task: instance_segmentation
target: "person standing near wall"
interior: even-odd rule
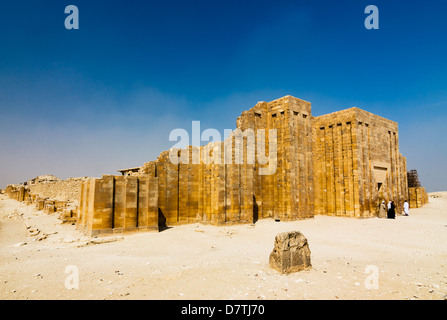
[[[388,214],[387,218],[390,219],[395,219],[395,206],[394,201],[390,201],[390,203],[388,205]]]
[[[403,206],[404,216],[409,216],[409,204],[407,200],[406,199]]]
[[[387,208],[385,202],[386,201],[382,201],[379,205],[379,212],[378,217],[381,218],[387,218]]]

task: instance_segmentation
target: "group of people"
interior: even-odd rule
[[[394,202],[395,201],[389,201],[387,206],[385,203],[385,201],[381,201],[383,202],[379,205],[379,218],[382,218],[395,219],[396,215],[396,206]],[[405,216],[409,216],[409,204],[407,200],[405,200],[403,207],[403,215]]]

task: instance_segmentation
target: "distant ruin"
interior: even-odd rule
[[[418,177],[418,173],[417,170],[411,170],[407,172],[408,187],[411,188],[415,188],[422,187]]]
[[[422,187],[420,180],[419,182],[418,174],[417,170],[410,170],[407,174],[409,192],[409,196],[408,201],[411,208],[418,208],[423,206],[428,203],[428,196],[426,192],[424,187]]]
[[[106,175],[101,178],[84,179],[79,181],[76,228],[90,235],[134,231],[157,231],[168,226],[196,222],[216,224],[253,223],[259,219],[294,220],[311,218],[318,214],[358,218],[377,217],[377,204],[383,200],[394,200],[399,211],[405,200],[409,200],[411,207],[420,207],[429,200],[423,187],[413,187],[411,173],[407,173],[406,159],[399,151],[398,123],[357,108],[352,108],[317,117],[312,116],[310,102],[288,96],[269,102],[260,102],[237,118],[237,131],[222,142],[212,142],[205,146],[190,146],[183,150],[172,149],[161,153],[157,159],[144,164],[140,167],[119,170],[120,176]],[[247,156],[256,151],[249,139],[265,139],[265,145],[269,146],[269,130],[275,130],[275,157],[267,164],[247,161]],[[205,154],[214,161],[209,162],[194,162],[192,156]],[[172,154],[177,154],[179,158],[187,156],[189,161],[177,163],[170,161]],[[240,164],[234,163],[240,149],[244,161]],[[265,130],[265,136],[245,134]],[[268,175],[259,174],[260,170],[269,171]],[[269,156],[268,146],[263,152]],[[269,167],[273,162],[274,170]]]
[[[48,214],[57,214],[60,219],[64,222],[75,224],[77,220],[77,211],[81,181],[89,179],[87,177],[75,178],[70,178],[66,180],[62,180],[52,175],[39,176],[20,185],[8,185],[4,192],[12,199],[23,202],[29,205],[35,205],[37,210],[42,210]]]

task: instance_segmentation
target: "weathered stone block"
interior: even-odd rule
[[[269,263],[272,268],[282,273],[291,273],[301,271],[311,267],[311,254],[306,237],[301,233],[297,231],[292,232],[286,232],[278,234],[275,238],[274,248],[271,254],[270,253]]]
[[[53,214],[56,210],[55,206],[52,204],[45,204],[44,212],[48,214]]]
[[[45,199],[40,199],[38,198],[36,202],[36,206],[37,210],[44,210],[45,203]]]

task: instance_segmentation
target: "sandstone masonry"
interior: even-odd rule
[[[269,102],[260,102],[250,109],[243,112],[236,122],[237,128],[224,142],[213,142],[201,147],[190,146],[183,150],[175,149],[162,152],[156,160],[145,163],[140,167],[120,170],[121,176],[106,175],[101,178],[82,179],[75,181],[54,181],[47,185],[39,183],[27,189],[46,198],[76,199],[78,203],[77,214],[77,228],[90,235],[131,231],[157,231],[169,226],[196,222],[216,224],[253,223],[259,219],[294,220],[310,218],[317,214],[359,218],[375,217],[378,213],[378,204],[383,200],[394,200],[399,214],[405,200],[409,200],[411,207],[423,206],[429,199],[421,186],[409,188],[407,175],[406,160],[399,151],[398,123],[357,108],[352,108],[312,118],[310,102],[288,96]],[[12,197],[24,200],[21,187],[4,190]],[[268,162],[249,161],[253,154],[265,156]],[[188,160],[175,163],[170,160],[173,154],[179,159]],[[39,200],[35,200],[38,206],[44,206]]]
[[[85,177],[79,178],[70,178],[65,181],[51,175],[45,176],[39,176],[21,185],[8,185],[5,192],[10,198],[19,201],[24,202],[28,205],[34,205],[37,210],[42,210],[48,214],[57,214],[60,219],[64,222],[75,224],[77,220],[77,210],[79,198],[79,194],[81,182],[89,179]]]

